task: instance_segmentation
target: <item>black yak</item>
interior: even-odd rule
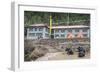
[[[77,48],[78,50],[78,57],[84,57],[85,55],[85,49],[83,47],[79,47]]]
[[[66,48],[65,50],[65,52],[66,50],[68,55],[73,55],[73,52],[71,48]]]

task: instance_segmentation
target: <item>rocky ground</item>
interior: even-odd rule
[[[44,56],[37,59],[36,61],[41,61],[54,60],[66,60],[79,59],[89,59],[90,58],[90,54],[88,52],[85,56],[85,57],[78,58],[80,57],[78,57],[78,53],[74,53],[74,55],[69,55],[65,53],[67,52],[59,52],[55,53],[48,53]]]
[[[67,60],[72,59],[85,59],[90,58],[90,54],[88,49],[88,51],[85,56],[86,57],[79,58],[78,56],[78,52],[76,52],[75,48],[75,46],[73,50],[74,54],[72,55],[68,55],[67,52],[66,53],[64,46],[62,49],[58,42],[55,42],[55,40],[51,41],[53,40],[39,40],[41,41],[37,40],[33,41],[34,40],[30,41],[25,41],[24,46],[25,47],[24,51],[25,49],[24,54],[24,61],[40,61],[55,60],[65,60],[69,59]]]

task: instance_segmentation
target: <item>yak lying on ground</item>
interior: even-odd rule
[[[71,48],[67,48],[64,50],[67,51],[68,56],[69,55],[73,55],[74,54]]]

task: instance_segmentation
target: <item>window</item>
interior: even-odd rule
[[[36,36],[42,36],[44,34],[40,33],[36,33]]]
[[[50,29],[46,28],[46,32],[49,32],[49,30]]]
[[[49,37],[49,34],[45,34],[45,37]]]
[[[61,37],[65,37],[65,35],[63,34],[61,34]]]
[[[43,28],[39,28],[39,31],[43,31]]]
[[[29,33],[29,36],[34,37],[35,35],[35,33]]]
[[[58,33],[57,35],[56,33],[55,37],[59,37]]]
[[[55,29],[56,34],[58,31],[59,33],[59,29]]]
[[[61,31],[62,33],[66,31],[64,30],[63,28]]]
[[[35,31],[37,31],[37,28],[35,28]]]
[[[68,29],[68,32],[72,32],[72,30],[70,29]]]
[[[33,31],[33,28],[29,28],[29,31]]]
[[[79,29],[75,29],[75,32],[79,32]]]
[[[87,29],[83,29],[83,32],[87,32]]]

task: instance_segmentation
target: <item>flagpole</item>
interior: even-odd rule
[[[50,31],[49,35],[51,35],[52,29],[52,16],[50,14]]]

